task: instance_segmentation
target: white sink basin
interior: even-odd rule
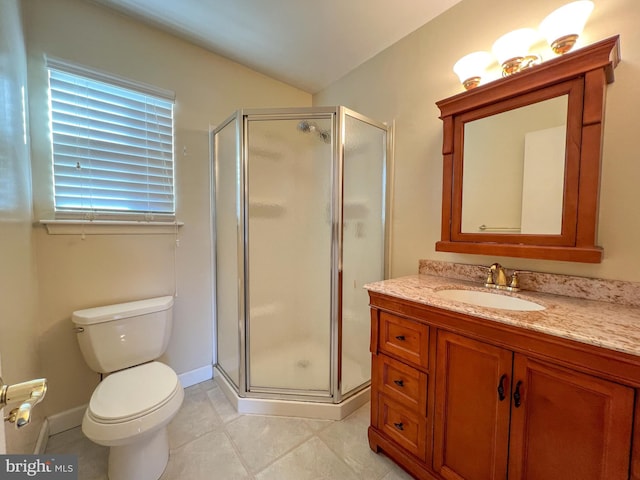
[[[494,293],[474,290],[454,289],[445,289],[434,292],[434,294],[445,299],[471,304],[478,306],[517,311],[535,311],[544,310],[545,307],[536,303],[516,297]]]

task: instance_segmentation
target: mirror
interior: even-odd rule
[[[602,130],[606,84],[613,82],[613,70],[619,61],[619,37],[615,36],[548,61],[515,74],[437,102],[443,122],[443,191],[441,240],[435,244],[438,251],[597,263],[601,261],[603,249],[595,245],[596,235]]]
[[[568,94],[469,122],[464,125],[463,175],[462,194],[462,233],[495,233],[561,234],[568,98]],[[494,186],[498,186],[496,193]],[[491,208],[487,208],[490,201]]]

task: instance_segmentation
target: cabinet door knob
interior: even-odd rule
[[[395,337],[396,339],[400,341],[404,341],[405,340],[405,336],[403,335],[399,335]]]
[[[404,430],[404,426],[402,422],[398,422],[400,423],[394,423],[394,425],[397,429],[402,431]]]
[[[402,379],[398,380],[394,380],[394,383],[400,387],[404,387],[404,383]]]
[[[518,381],[516,385],[514,395],[513,393],[514,405],[518,409],[521,405],[521,396],[520,389],[522,382],[523,381]]]
[[[507,374],[503,374],[500,378],[498,388],[497,386],[497,391],[499,396],[499,400],[501,401],[505,400],[506,396],[505,395],[504,383],[507,378]]]

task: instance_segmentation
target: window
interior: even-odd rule
[[[54,199],[56,218],[122,220],[173,220],[175,215],[173,149],[173,93],[49,58],[47,64],[49,75],[52,147],[53,151]]]

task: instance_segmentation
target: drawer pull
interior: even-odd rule
[[[402,387],[404,387],[404,383],[403,380],[399,379],[401,380],[394,380],[394,382],[397,386]]]
[[[518,409],[521,405],[521,396],[520,389],[522,382],[523,381],[518,381],[516,385],[514,395],[513,393],[514,405]]]
[[[504,382],[507,378],[507,374],[503,374],[499,380],[499,384],[497,390],[499,396],[499,400],[502,401],[506,398],[505,393],[504,386]]]
[[[404,430],[404,426],[402,422],[398,422],[400,423],[394,423],[394,425],[398,430],[402,431]]]
[[[395,337],[397,340],[401,341],[405,341],[405,336],[403,335],[399,335]]]

